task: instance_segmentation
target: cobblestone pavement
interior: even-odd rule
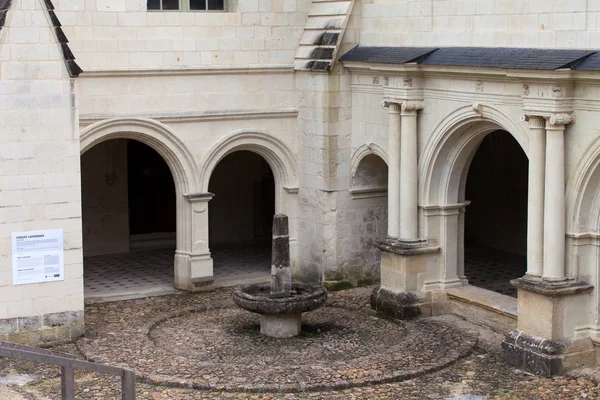
[[[169,387],[156,383],[152,384],[141,382],[137,384],[138,398],[143,400],[170,399],[177,400],[202,399],[456,399],[600,399],[600,386],[588,379],[563,377],[548,379],[534,377],[509,367],[502,362],[497,353],[498,336],[451,317],[444,317],[425,322],[431,326],[450,334],[463,329],[463,340],[479,333],[479,344],[470,354],[439,370],[398,382],[381,383],[331,391],[315,391],[300,393],[259,393],[239,391],[230,392],[217,387],[211,390],[199,390]],[[202,312],[187,313],[182,311],[205,304],[217,304],[230,298],[230,290],[222,290],[201,294],[160,297],[94,305],[86,309],[86,340],[79,343],[81,347],[96,342],[111,341],[116,354],[129,352],[136,344],[133,339],[128,341],[118,340],[124,329],[147,326],[149,321],[153,321],[150,343],[168,353],[174,359],[180,359],[182,346],[176,346],[177,341],[190,348],[190,354],[184,354],[183,358],[206,357],[210,363],[221,357],[234,357],[232,350],[220,349],[222,343],[228,348],[228,339],[214,336],[194,337],[200,330]],[[331,339],[326,346],[334,346],[331,352],[320,354],[310,344],[306,355],[294,354],[275,361],[273,349],[255,356],[241,351],[238,359],[226,360],[226,364],[251,365],[268,360],[276,364],[280,361],[291,370],[298,365],[306,365],[312,358],[317,363],[336,358],[346,362],[367,353],[361,347],[361,337],[367,347],[391,345],[409,337],[415,326],[364,316],[356,317],[374,320],[374,331],[390,329],[388,337],[349,336],[349,343],[345,343],[341,337]],[[26,374],[35,378],[34,382],[15,388],[0,387],[1,399],[22,399],[43,400],[60,398],[60,376],[58,368],[11,360],[0,359],[0,377]],[[325,313],[307,326],[318,326],[320,319],[336,318],[335,322],[347,327],[356,325],[356,320],[349,318],[353,313],[360,313],[368,299],[369,289],[360,289],[331,294]],[[77,399],[119,399],[119,381],[115,378],[78,371],[76,375]],[[453,347],[458,339],[452,338],[448,341],[430,341],[416,353],[401,347],[394,349],[410,358],[420,354],[444,354],[444,348]],[[56,346],[55,350],[82,356],[74,344]],[[164,320],[156,326],[159,316],[171,313],[179,309],[182,316]],[[149,358],[143,362],[162,369],[164,360]],[[244,324],[244,318],[225,307],[226,312],[231,313],[229,321],[239,318],[239,324]],[[186,314],[190,330],[189,341],[181,331],[186,323]],[[241,348],[256,344],[257,336],[253,339],[240,343]],[[219,340],[211,350],[204,340]],[[335,348],[336,341],[340,347],[348,346],[345,352]],[[176,371],[182,377],[186,377],[186,371]],[[285,375],[287,370],[283,367],[278,373]],[[213,315],[210,323],[217,324]],[[309,335],[309,342],[317,340]],[[187,378],[195,376],[192,371]]]

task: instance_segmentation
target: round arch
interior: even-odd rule
[[[351,176],[354,176],[356,171],[358,168],[362,159],[368,155],[374,154],[381,158],[385,163],[389,165],[388,158],[387,154],[383,148],[377,144],[370,142],[358,147],[351,157]]]
[[[198,168],[191,153],[173,130],[156,120],[140,118],[126,118],[104,120],[93,124],[82,130],[80,138],[81,154],[98,144],[113,139],[129,139],[141,142],[151,147],[165,160],[172,174],[175,185],[176,195],[176,254],[188,254],[192,250],[191,235],[191,208],[189,202],[183,195],[195,194],[198,186]],[[175,272],[177,286],[177,276],[186,266],[186,262],[181,260],[176,256]]]
[[[131,139],[144,143],[152,148],[164,158],[173,175],[178,196],[196,192],[198,177],[198,168],[191,153],[174,131],[165,125],[155,120],[140,118],[128,118],[126,119],[111,119],[98,122],[91,125],[82,130],[80,140],[81,154],[99,143],[113,139]]]
[[[427,143],[420,161],[419,171],[421,183],[420,196],[422,205],[452,205],[464,201],[464,192],[468,168],[477,148],[486,135],[496,130],[505,130],[513,136],[527,155],[528,151],[528,142],[527,129],[502,112],[492,107],[479,105],[479,107],[469,106],[463,107],[455,111],[442,120],[434,130]]]
[[[566,200],[567,208],[567,224],[566,228],[568,233],[596,233],[600,232],[600,138],[595,138],[585,151],[575,168],[567,183],[567,196]]]
[[[283,141],[271,134],[263,131],[257,131],[240,130],[231,133],[221,139],[208,150],[203,160],[199,178],[199,190],[204,193],[208,192],[209,183],[212,173],[219,162],[226,156],[234,152],[244,150],[253,152],[264,158],[271,168],[275,179],[276,191],[276,212],[281,212],[282,202],[282,189],[294,194],[298,189],[298,169],[295,156]]]

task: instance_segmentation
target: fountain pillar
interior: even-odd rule
[[[288,217],[282,214],[274,215],[273,227],[271,284],[249,284],[238,287],[234,292],[233,299],[238,306],[248,311],[260,314],[261,334],[272,337],[283,338],[297,336],[301,331],[302,313],[315,310],[323,306],[327,299],[327,292],[321,284],[301,283],[292,283],[290,262]]]
[[[288,217],[283,214],[276,214],[273,220],[272,243],[271,287],[271,297],[276,298],[289,297],[291,294],[291,272],[290,263],[289,240],[289,236]]]

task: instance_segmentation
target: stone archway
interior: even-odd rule
[[[420,160],[420,199],[425,235],[438,242],[442,248],[439,276],[431,284],[443,288],[463,285],[466,281],[464,269],[465,206],[465,191],[469,168],[479,146],[485,137],[492,132],[500,130],[509,132],[527,155],[528,139],[527,130],[515,120],[493,107],[479,105],[460,108],[442,120],[431,135]]]
[[[183,142],[172,129],[155,120],[139,118],[128,118],[126,119],[112,119],[98,122],[83,129],[80,138],[81,155],[99,143],[114,139],[129,139],[138,141],[151,147],[165,160],[173,176],[176,194],[176,241],[175,264],[175,287],[182,289],[192,289],[191,258],[194,252],[193,241],[192,207],[185,195],[197,193],[199,171],[192,155]]]
[[[202,166],[199,176],[199,188],[202,193],[207,193],[212,174],[219,162],[232,153],[240,151],[249,151],[257,154],[265,160],[272,171],[275,183],[275,213],[283,213],[288,215],[290,223],[290,253],[293,267],[295,266],[298,254],[297,233],[297,203],[298,183],[298,168],[295,155],[283,141],[271,134],[266,132],[253,130],[240,130],[229,134],[221,139],[208,150],[202,162]]]

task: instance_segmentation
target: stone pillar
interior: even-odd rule
[[[400,237],[400,184],[401,166],[400,151],[401,153],[400,143],[401,127],[400,104],[386,101],[382,101],[382,105],[389,109],[388,140],[388,234],[388,238],[396,239]]]
[[[289,238],[288,217],[283,214],[276,214],[273,219],[272,242],[271,286],[270,295],[275,298],[283,298],[290,297],[292,280],[291,275],[289,244]]]
[[[208,203],[215,194],[209,193],[199,193],[197,194],[189,194],[184,196],[190,204],[191,211],[178,227],[178,242],[182,241],[183,245],[178,244],[178,248],[175,257],[176,261],[175,276],[175,287],[182,290],[196,291],[205,286],[210,284],[214,281],[213,270],[213,262],[208,245],[209,241],[208,210]]]
[[[542,278],[539,278],[539,267],[535,259],[534,268],[529,264],[528,275],[510,282],[518,289],[518,314],[517,329],[507,334],[502,345],[506,361],[510,364],[540,375],[547,376],[560,374],[573,368],[595,364],[595,350],[590,338],[579,336],[576,332],[578,328],[589,323],[587,313],[580,311],[589,308],[590,295],[594,287],[585,282],[567,278],[565,271],[565,186],[564,137],[565,125],[574,121],[572,114],[553,114],[548,117],[546,113],[539,113],[549,119],[546,123],[546,135],[544,183],[543,256]],[[539,121],[535,121],[530,144],[530,182],[540,184],[534,177],[540,178],[541,174],[539,170],[541,146]],[[528,235],[538,235],[528,239],[528,246],[532,243],[539,248],[540,231],[539,212],[530,201],[540,202],[538,188],[530,185],[529,221],[537,222],[537,229],[528,228]]]
[[[400,148],[401,152],[400,183],[400,239],[410,241],[418,239],[418,152],[417,141],[418,137],[417,126],[417,111],[423,108],[423,101],[407,101],[402,103],[401,112],[401,143]]]
[[[530,132],[529,139],[529,166],[528,189],[527,254],[527,275],[533,277],[541,277],[543,273],[543,251],[544,229],[544,202],[546,141],[545,140],[545,118],[538,116],[527,116],[523,115],[521,120],[528,120]]]
[[[544,256],[543,279],[547,281],[561,282],[565,281],[565,225],[566,221],[565,192],[564,135],[565,124],[572,122],[572,117],[568,115],[551,116],[546,125],[546,143],[544,220],[543,252]]]

